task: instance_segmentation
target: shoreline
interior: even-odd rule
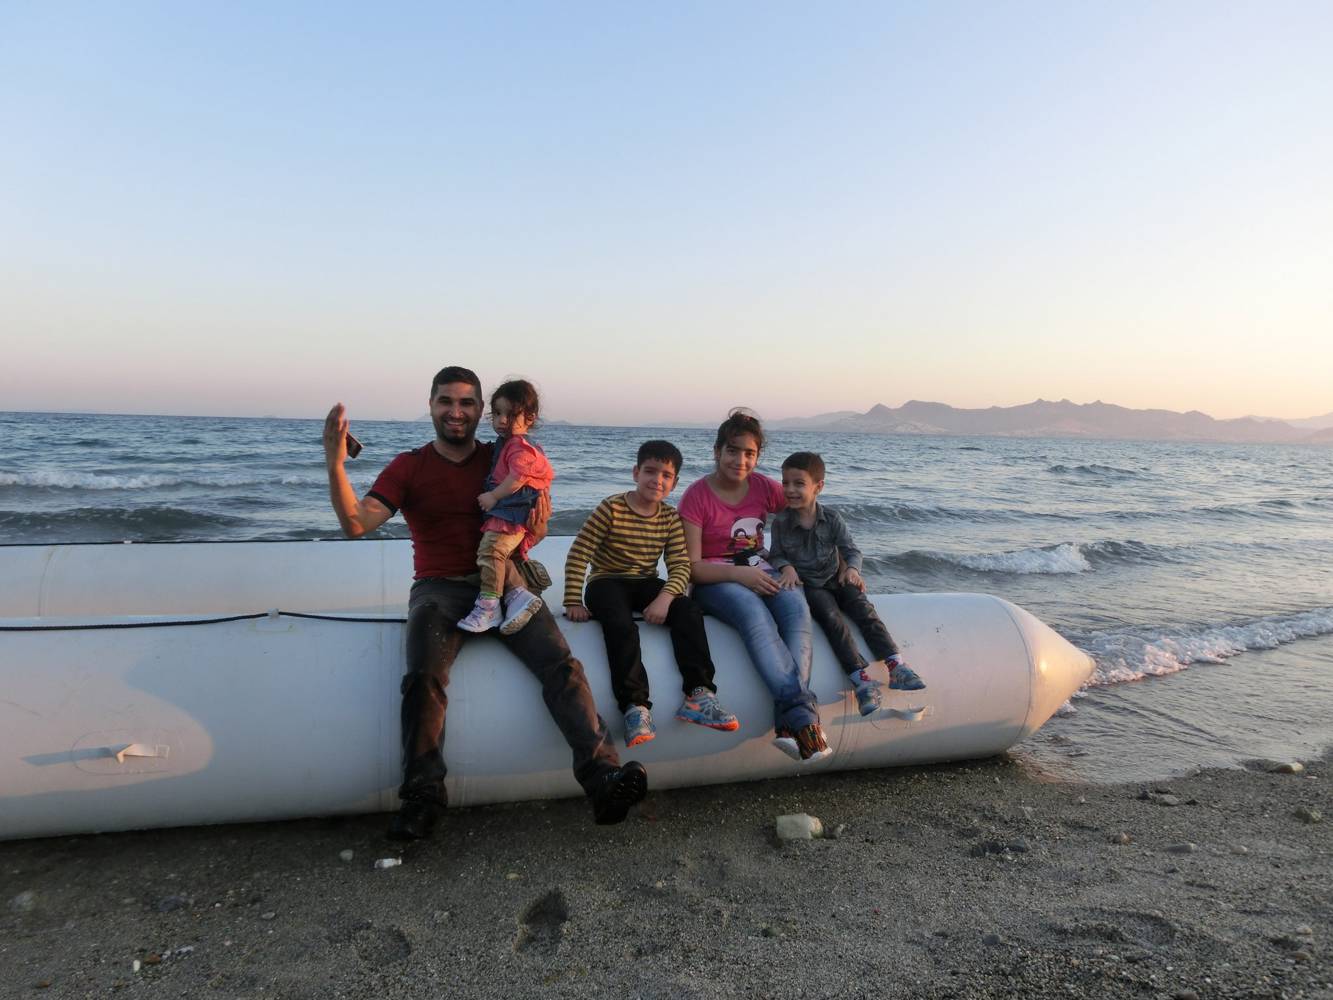
[[[548,996],[737,997],[1131,997],[1332,997],[1333,860],[1327,751],[1298,774],[1273,773],[1261,764],[1145,783],[1078,784],[1003,756],[975,762],[847,772],[652,793],[621,827],[596,828],[582,799],[449,810],[434,841],[400,847],[382,839],[386,815],[0,842],[0,953],[12,996],[174,995],[387,998]],[[836,837],[779,843],[774,818],[802,812],[817,816]],[[379,858],[402,858],[400,866],[376,870]]]

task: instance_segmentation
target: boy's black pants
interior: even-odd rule
[[[805,585],[804,590],[813,620],[822,628],[838,660],[846,673],[865,668],[867,664],[857,646],[844,613],[857,624],[876,659],[884,659],[900,651],[867,596],[851,584],[838,584],[835,577],[822,586]]]
[[[642,660],[638,630],[633,619],[633,612],[642,612],[659,594],[666,582],[656,577],[605,577],[590,582],[585,589],[585,605],[603,629],[613,690],[621,713],[634,704],[650,707],[648,678]],[[716,692],[714,681],[715,668],[710,654],[701,610],[688,596],[680,595],[672,599],[666,619],[678,668],[682,678],[682,690],[687,695],[700,685]]]

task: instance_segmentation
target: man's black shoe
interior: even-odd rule
[[[392,820],[386,835],[388,839],[396,841],[412,841],[425,839],[430,837],[441,809],[435,803],[417,800],[407,800],[402,803],[399,811]]]
[[[643,765],[636,761],[630,761],[604,775],[592,795],[595,823],[602,825],[618,824],[625,819],[629,809],[645,797],[647,789],[647,773]]]

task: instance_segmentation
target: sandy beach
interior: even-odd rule
[[[596,828],[583,800],[452,810],[435,840],[401,849],[383,840],[384,816],[159,831],[0,843],[2,995],[19,997],[156,996],[413,998],[542,996],[691,997],[1332,997],[1333,856],[1326,755],[1297,774],[1274,772],[1273,761],[1146,785],[1071,785],[1005,757],[964,764],[848,773],[654,793],[620,827]],[[795,812],[818,816],[829,835],[809,841],[779,841],[774,817]]]

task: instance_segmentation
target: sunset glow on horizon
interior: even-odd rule
[[[13,5],[0,15],[0,119],[8,154],[0,163],[1,409],[317,417],[341,399],[354,419],[415,419],[424,412],[431,374],[447,363],[472,366],[488,387],[515,373],[536,381],[549,417],[588,424],[709,420],[739,404],[776,419],[930,399],[960,407],[1009,406],[1042,399],[1299,419],[1333,412],[1332,172],[1333,6],[1195,3],[1114,5],[690,4],[646,9],[605,4],[484,7],[293,5],[277,11],[166,5]]]

